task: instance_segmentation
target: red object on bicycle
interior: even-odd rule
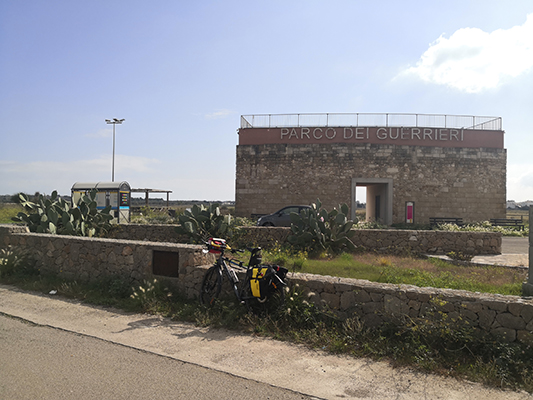
[[[223,250],[230,249],[230,247],[225,243],[227,242],[223,239],[217,238],[210,238],[207,244],[208,249],[209,253],[216,254],[221,254]]]

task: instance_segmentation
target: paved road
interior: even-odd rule
[[[120,311],[88,306],[56,297],[26,293],[9,286],[0,285],[0,356],[0,399],[138,399],[211,399],[305,399],[310,398],[333,399],[420,400],[424,399],[485,400],[532,400],[528,394],[490,389],[478,384],[391,367],[388,363],[359,358],[337,356],[266,338],[256,337],[223,330],[203,328],[150,315],[124,313]],[[6,318],[6,314],[17,318]]]
[[[483,265],[494,265],[521,268],[525,269],[529,267],[529,238],[517,237],[502,237],[502,254],[496,255],[483,255],[475,256],[472,260],[473,263]],[[448,258],[445,256],[436,256],[440,258]]]
[[[529,237],[502,237],[502,254],[523,254],[527,255],[529,251]]]
[[[147,352],[71,332],[33,324],[17,319],[0,315],[0,399],[80,399],[186,399],[190,400],[221,399],[274,399],[301,400],[309,397],[284,389]]]

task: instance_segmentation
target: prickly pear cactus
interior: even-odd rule
[[[218,204],[212,204],[208,207],[195,205],[190,210],[186,210],[183,215],[178,216],[179,226],[174,229],[179,234],[188,236],[191,243],[201,243],[205,241],[210,237],[223,237],[227,234],[231,221],[231,216],[222,214]]]
[[[350,229],[354,226],[354,221],[348,220],[347,216],[349,212],[349,207],[345,204],[339,206],[340,210],[334,209],[330,212],[322,208],[321,202],[317,199],[316,203],[311,204],[311,208],[302,210],[301,214],[293,213],[290,215],[291,221],[291,233],[288,237],[288,241],[294,246],[305,250],[311,253],[325,251],[330,251],[336,253],[346,250],[350,251],[356,248],[351,239],[356,233]]]
[[[31,232],[81,236],[103,236],[111,227],[110,221],[114,218],[110,215],[111,205],[102,210],[97,210],[96,195],[96,190],[93,190],[87,195],[82,196],[76,205],[72,206],[67,202],[58,196],[57,191],[54,191],[48,200],[41,194],[36,203],[30,202],[27,196],[20,194],[21,205],[25,208],[25,212],[20,212],[17,216],[12,219],[16,222],[22,222],[26,224]]]

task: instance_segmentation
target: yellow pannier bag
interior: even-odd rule
[[[272,271],[270,266],[261,266],[257,267],[253,267],[250,271],[251,273],[250,282],[251,292],[253,296],[259,298],[264,297],[267,293],[269,282],[271,279]]]

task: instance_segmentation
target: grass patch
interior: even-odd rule
[[[23,211],[23,207],[17,204],[7,203],[0,203],[0,224],[9,224],[13,223],[13,222],[12,218],[16,216],[18,213]]]
[[[521,295],[522,283],[527,279],[527,271],[523,269],[489,266],[491,267],[470,265],[465,266],[452,264],[439,259],[428,258],[404,257],[390,255],[384,256],[371,253],[358,254],[354,255],[345,253],[337,257],[321,259],[308,259],[301,264],[301,256],[292,256],[286,252],[282,258],[279,250],[273,254],[268,251],[264,252],[267,262],[276,262],[281,260],[290,267],[296,263],[301,266],[299,270],[307,273],[368,280],[374,282],[400,284],[406,284],[424,287],[446,288],[507,295]]]

